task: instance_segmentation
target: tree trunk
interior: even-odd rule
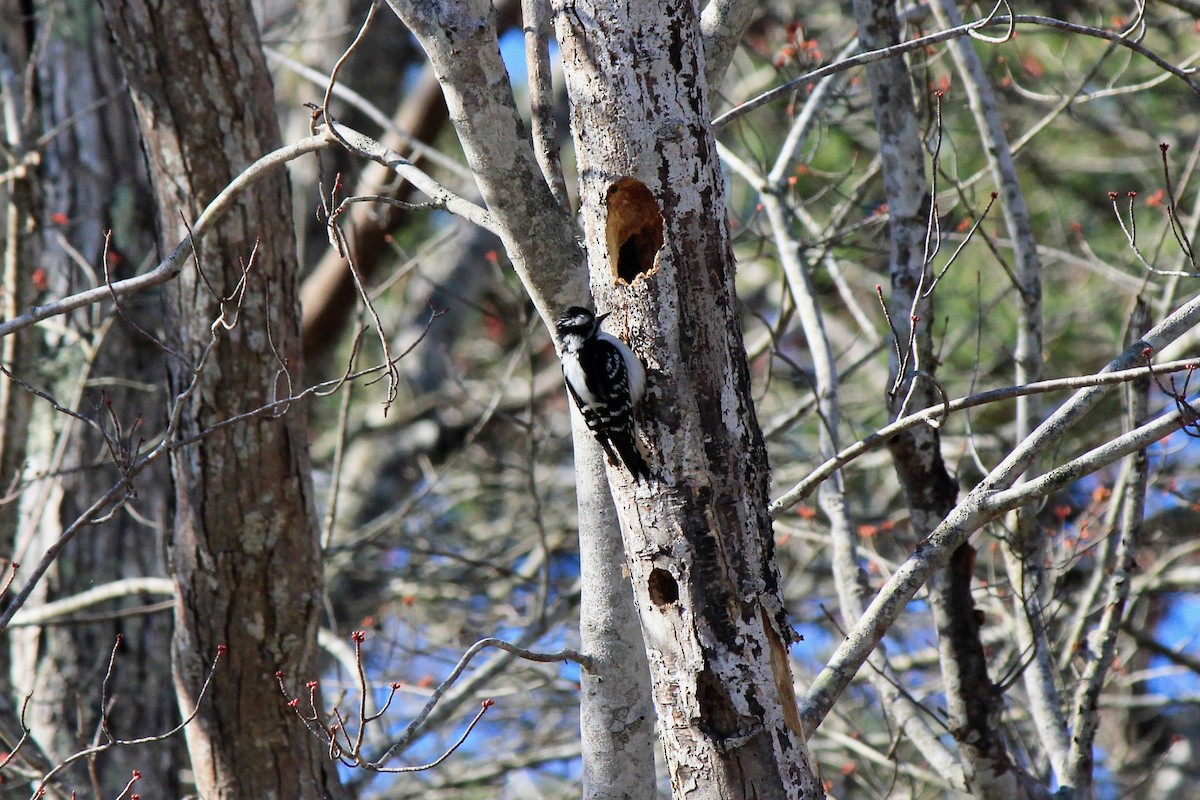
[[[7,319],[17,316],[36,296],[32,265],[41,263],[41,238],[39,234],[38,159],[36,140],[42,131],[36,126],[39,108],[26,108],[26,101],[36,102],[39,93],[24,80],[37,81],[36,74],[28,68],[35,46],[36,27],[23,13],[22,4],[9,0],[0,1],[0,73],[4,74],[0,86],[0,140],[5,156],[0,162],[0,172],[6,175],[0,183],[0,250],[3,259],[0,274],[0,316]],[[26,451],[32,396],[11,380],[0,380],[0,497],[18,489],[27,458]],[[0,342],[0,363],[19,372],[33,367],[40,348],[40,331],[23,331]],[[14,552],[19,504],[7,501],[0,505],[0,552],[7,560]]]
[[[553,179],[539,169],[528,134],[521,121],[499,49],[496,12],[490,0],[420,4],[406,0],[389,0],[389,5],[420,41],[442,86],[450,117],[501,241],[538,312],[551,331],[554,317],[568,306],[586,303],[586,283],[576,240],[577,229],[573,217],[557,203],[547,184]],[[585,797],[642,798],[655,782],[653,749],[647,746],[651,731],[640,713],[647,705],[644,660],[624,653],[629,644],[627,576],[614,568],[611,536],[615,535],[602,469],[594,464],[596,443],[576,418],[576,434],[588,437],[576,453],[580,517],[582,602],[580,620],[584,653],[594,658],[592,671],[582,676],[580,722],[583,736]]]
[[[59,129],[40,146],[39,184],[49,206],[39,211],[41,259],[48,291],[61,296],[79,288],[78,253],[90,265],[101,265],[106,231],[113,231],[109,263],[112,279],[131,277],[154,240],[147,176],[138,166],[142,153],[131,105],[123,95],[94,108],[119,80],[119,68],[100,14],[89,2],[35,4],[35,26],[44,49],[31,74],[37,78],[35,119],[41,131]],[[99,724],[102,683],[117,635],[123,636],[105,720],[112,735],[126,739],[161,734],[179,724],[169,672],[170,615],[159,613],[44,626],[13,632],[14,686],[35,698],[27,718],[36,738],[53,758],[62,759],[93,743]],[[17,362],[18,371],[114,435],[114,418],[129,430],[141,414],[153,429],[162,413],[164,368],[159,352],[125,322],[128,318],[149,331],[159,326],[159,315],[147,298],[124,302],[122,316],[106,325],[87,313],[71,317],[72,336],[50,336],[54,347],[35,376],[32,363]],[[21,551],[40,554],[94,501],[121,478],[100,432],[39,403],[34,418],[40,454],[61,464],[40,463],[51,475],[33,483],[22,500]],[[168,486],[165,468],[146,470],[137,481],[136,515],[122,512],[68,543],[38,589],[37,601],[55,601],[115,580],[164,575],[162,530]],[[144,774],[138,790],[147,795],[177,796],[184,749],[180,738],[148,748],[115,748],[95,759],[89,776],[105,794],[119,794],[135,768]],[[77,788],[86,785],[82,762],[66,781]],[[143,602],[134,596],[112,610],[128,609]],[[129,434],[133,440],[151,433],[144,427]],[[49,443],[65,435],[61,451]]]
[[[764,446],[754,412],[733,284],[734,272],[722,179],[712,137],[697,7],[691,1],[613,9],[606,5],[557,2],[555,13],[572,113],[592,287],[600,311],[616,310],[608,328],[632,342],[649,370],[649,395],[644,405],[644,427],[652,444],[653,481],[638,486],[619,468],[610,472],[651,668],[655,701],[673,789],[677,797],[794,798],[821,796],[800,731],[787,653],[793,637],[783,609],[767,507],[768,473]]]
[[[280,668],[299,679],[313,678],[315,637],[321,596],[320,553],[309,472],[306,418],[300,408],[277,418],[261,416],[210,433],[172,454],[174,502],[170,558],[179,589],[173,650],[177,696],[182,709],[191,708],[220,645],[228,646],[196,721],[186,729],[197,787],[204,798],[320,798],[339,794],[335,775],[319,741],[308,734],[282,700],[273,676]],[[144,2],[104,2],[136,105],[156,194],[160,249],[167,250],[187,234],[179,215],[194,219],[200,208],[254,159],[280,145],[273,96],[249,2],[192,1],[161,6]],[[165,291],[166,340],[172,396],[197,383],[182,412],[181,438],[199,435],[216,422],[270,402],[287,385],[280,372],[298,375],[300,357],[294,247],[287,176],[278,173],[249,190],[218,231],[199,247],[203,275],[188,269]],[[214,328],[220,340],[202,372],[195,371]],[[229,330],[213,322],[222,314],[238,323]],[[239,302],[239,281],[247,280]]]
[[[884,188],[889,217],[891,295],[888,303],[899,347],[909,346],[908,352],[891,359],[886,399],[891,419],[928,407],[941,400],[931,381],[937,369],[933,328],[932,270],[926,259],[931,209],[929,182],[925,178],[924,152],[908,66],[902,57],[868,64],[867,74],[880,141]],[[975,549],[965,542],[929,582],[931,612],[937,629],[950,730],[959,744],[966,783],[979,799],[1020,797],[1019,772],[1013,768],[999,733],[1000,694],[989,677],[972,588]],[[890,440],[889,447],[910,515],[913,532],[918,542],[928,536],[956,504],[957,487],[944,462],[938,429],[922,425],[902,432]],[[859,38],[864,50],[889,47],[901,40],[901,26],[892,0],[855,0],[854,8],[859,24]]]
[[[26,16],[28,9],[14,0],[0,1],[0,146],[0,172],[6,175],[0,183],[0,317],[10,319],[30,303],[35,290],[29,265],[41,263],[41,239],[38,229],[39,206],[35,141],[41,131],[33,125],[37,110],[25,107],[37,94],[21,80],[37,80],[28,66],[35,47],[36,29]],[[22,485],[28,465],[32,395],[6,376],[0,379],[0,491],[5,497]],[[25,726],[18,716],[22,703],[17,681],[23,677],[14,667],[17,645],[8,643],[0,648],[0,680],[5,696],[0,707],[0,745],[11,752],[24,735]],[[29,379],[41,346],[42,331],[27,329],[0,342],[0,364]],[[21,503],[7,499],[0,507],[0,563],[5,581],[12,575],[10,562],[19,562],[18,549]]]
[[[619,524],[604,472],[602,451],[579,414],[573,413],[580,537],[580,641],[582,651],[593,659],[593,667],[581,674],[580,718],[584,800],[641,800],[655,796],[656,785],[653,754],[655,725],[647,658],[626,571]]]

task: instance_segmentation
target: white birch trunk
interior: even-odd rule
[[[592,667],[581,674],[580,722],[583,768],[583,800],[640,800],[654,796],[657,787],[654,766],[654,709],[650,699],[649,670],[638,619],[631,592],[620,530],[604,471],[602,451],[578,413],[572,412],[578,484],[581,589],[580,608],[581,651],[593,659]]]

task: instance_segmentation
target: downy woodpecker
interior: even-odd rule
[[[575,306],[567,309],[557,320],[556,329],[562,348],[561,360],[567,386],[587,425],[600,443],[613,464],[622,464],[638,479],[648,479],[651,473],[638,446],[634,409],[644,396],[646,381],[645,370],[639,359],[624,342],[599,329],[607,314],[597,316],[587,309]]]

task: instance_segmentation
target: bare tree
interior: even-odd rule
[[[693,790],[700,775],[703,796],[813,797],[819,792],[794,713],[792,681],[786,655],[793,634],[784,614],[766,509],[767,493],[765,454],[753,410],[733,286],[734,265],[725,218],[707,210],[725,206],[715,146],[706,133],[709,110],[699,15],[691,3],[622,14],[605,8],[556,7],[581,175],[580,189],[593,287],[602,307],[620,309],[628,338],[643,345],[652,388],[647,409],[657,482],[644,493],[625,475],[616,493],[634,592],[640,609],[671,782],[677,795]],[[623,67],[632,58],[640,63],[637,73]]]

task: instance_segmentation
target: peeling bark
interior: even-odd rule
[[[638,487],[617,470],[609,470],[650,664],[661,735],[675,797],[821,797],[800,730],[786,652],[793,638],[783,609],[767,507],[767,463],[754,411],[736,307],[723,182],[710,129],[707,89],[697,7],[686,1],[651,7],[612,8],[604,4],[558,2],[554,13],[572,107],[572,125],[581,177],[581,202],[593,291],[600,311],[614,310],[615,330],[634,345],[650,371],[644,426],[652,445],[656,481]],[[643,183],[662,217],[662,248],[654,255],[652,273],[611,269],[625,255],[608,252],[609,192],[625,178]],[[629,257],[643,265],[642,240]]]

